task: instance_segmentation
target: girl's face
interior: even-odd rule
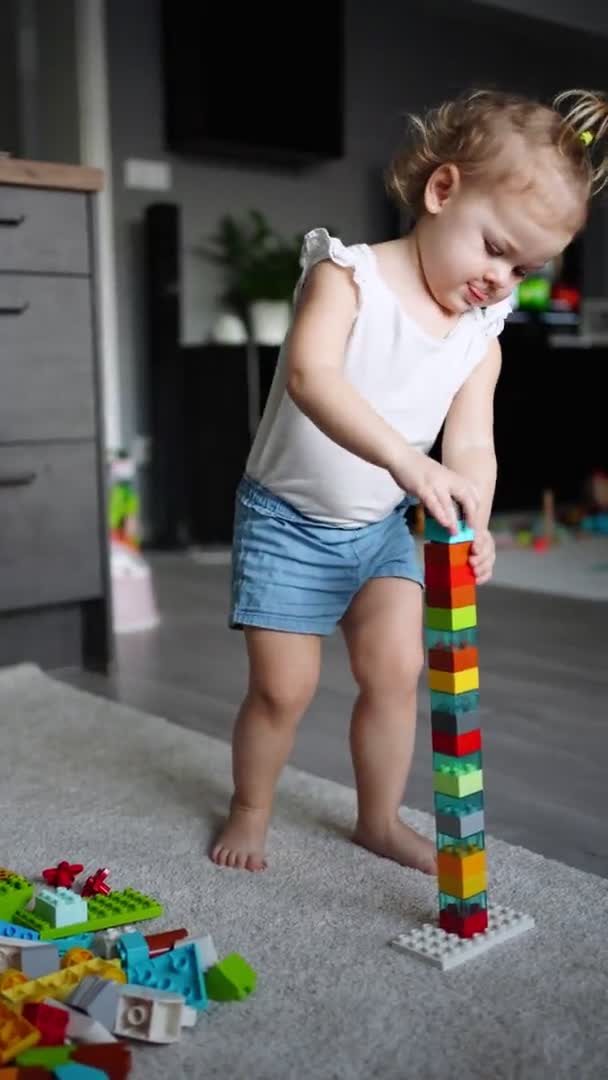
[[[428,182],[426,196],[426,212],[416,226],[419,260],[427,289],[442,309],[451,314],[461,314],[471,308],[489,306],[507,298],[526,275],[540,269],[567,247],[577,230],[576,207],[572,192],[553,169],[544,183],[539,179],[519,192],[513,183],[506,182],[490,187],[463,180],[455,166],[442,166]]]

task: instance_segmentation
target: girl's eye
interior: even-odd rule
[[[518,277],[523,279],[527,276],[527,272],[524,268],[520,267],[515,267],[514,270],[514,274]]]
[[[488,240],[485,240],[485,247],[488,254],[494,257],[500,257],[503,253],[497,246]]]

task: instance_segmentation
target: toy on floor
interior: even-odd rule
[[[237,952],[219,959],[211,935],[193,939],[184,928],[146,935],[130,924],[163,915],[163,907],[155,900],[131,889],[109,890],[107,869],[97,869],[76,892],[75,880],[85,867],[65,860],[41,873],[43,884],[37,886],[15,872],[0,868],[0,1079],[13,1080],[18,1076],[55,1077],[59,1080],[123,1080],[131,1071],[130,1040],[161,1044],[178,1042],[185,1027],[192,1028],[211,1002],[239,1001],[256,990],[256,974]]]
[[[139,499],[135,486],[135,463],[122,451],[111,463],[110,469],[111,479],[110,485],[109,514],[111,537],[112,612],[113,628],[116,633],[138,632],[156,627],[160,622],[150,569],[140,549]]]
[[[457,535],[453,535],[432,519],[426,519],[424,552],[426,593],[425,626],[431,708],[434,807],[435,811],[439,902],[438,926],[427,925],[394,938],[392,944],[401,950],[418,954],[446,970],[533,926],[533,920],[501,906],[488,907],[481,728],[479,718],[479,673],[476,581],[469,560],[474,534],[460,519]]]

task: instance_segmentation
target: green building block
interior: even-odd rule
[[[0,868],[0,919],[8,921],[14,921],[13,916],[25,906],[33,894],[33,884],[23,877],[12,871],[4,868]]]
[[[30,1048],[17,1056],[14,1062],[21,1067],[30,1067],[37,1066],[47,1068],[52,1071],[57,1066],[66,1063],[71,1060],[74,1047],[67,1045],[63,1046],[38,1046]]]
[[[427,607],[425,624],[429,629],[456,631],[476,626],[477,622],[477,609],[475,604],[461,607],[451,608],[439,608]]]
[[[257,977],[253,970],[239,954],[234,953],[228,955],[217,964],[207,970],[204,977],[209,1000],[220,1001],[241,1000],[248,996],[255,989]]]
[[[88,932],[93,932],[155,918],[163,914],[163,907],[155,900],[128,887],[123,891],[112,892],[108,895],[98,895],[88,899],[88,919],[86,923],[74,924],[70,926],[54,927],[48,921],[30,911],[20,911],[13,920],[19,925],[38,931],[41,941],[61,938]]]
[[[433,772],[433,792],[454,796],[460,798],[481,791],[483,787],[483,776],[482,769],[471,768],[468,772],[461,773],[438,771]]]

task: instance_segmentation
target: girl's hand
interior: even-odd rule
[[[476,578],[476,584],[480,585],[490,580],[496,556],[494,540],[490,532],[486,529],[476,534],[475,540],[473,542],[469,562]]]

